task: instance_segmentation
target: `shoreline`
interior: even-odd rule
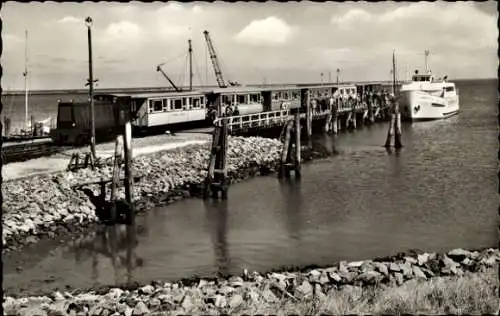
[[[73,310],[84,315],[110,315],[114,313],[130,315],[144,315],[154,313],[214,314],[227,313],[274,313],[279,310],[288,313],[306,314],[327,312],[344,313],[356,307],[358,312],[373,312],[370,308],[381,307],[374,303],[370,306],[370,299],[388,299],[379,293],[393,292],[393,306],[384,306],[381,312],[414,313],[422,312],[426,313],[441,312],[451,313],[474,307],[471,313],[497,313],[499,304],[497,271],[500,260],[500,250],[490,248],[477,251],[456,249],[443,253],[428,253],[412,251],[382,258],[352,262],[342,261],[327,268],[307,268],[297,271],[260,273],[243,271],[243,275],[224,278],[195,278],[172,282],[156,281],[146,284],[132,286],[102,287],[90,291],[78,289],[70,292],[54,292],[48,295],[23,297],[4,296],[3,309],[11,315],[28,314],[69,313]],[[413,306],[413,310],[398,300],[403,296],[410,297],[421,295],[412,292],[428,288],[438,297],[427,297],[432,306]],[[441,302],[439,295],[445,295],[457,284],[459,295],[470,295],[474,301],[457,302],[455,306],[446,306],[449,302]],[[336,308],[325,308],[326,303],[337,304]],[[340,302],[349,305],[341,307]],[[439,308],[444,310],[428,310]],[[484,309],[477,310],[478,306]]]
[[[111,178],[112,162],[108,161],[106,166],[93,171],[87,169],[74,172],[65,171],[10,180],[4,184],[3,229],[4,254],[9,252],[22,250],[24,246],[35,243],[41,239],[53,239],[69,237],[80,234],[97,223],[94,206],[83,192],[73,190],[71,186],[99,179],[100,177]],[[135,175],[144,177],[134,184],[134,199],[137,214],[141,214],[154,207],[167,205],[186,198],[200,197],[209,157],[209,143],[193,144],[134,157],[133,162]],[[278,164],[282,143],[274,139],[255,137],[230,137],[230,145],[228,153],[228,175],[232,184],[257,176],[274,174]],[[303,149],[302,154],[304,163],[313,159],[324,158],[330,155],[325,152]],[[118,198],[124,198],[124,187],[119,187]],[[89,185],[96,195],[99,185]],[[159,161],[167,162],[162,166]],[[110,189],[106,190],[108,197]]]

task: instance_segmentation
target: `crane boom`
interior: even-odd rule
[[[208,32],[206,29],[203,33],[204,33],[208,48],[214,69],[217,82],[220,88],[226,88],[227,86],[225,82],[221,71],[219,65],[217,57]]]
[[[163,76],[167,79],[174,88],[177,91],[175,92],[179,92],[182,90],[178,88],[161,68],[161,64],[157,66],[157,71],[161,72]]]

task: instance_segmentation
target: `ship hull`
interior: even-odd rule
[[[402,117],[404,120],[415,121],[423,121],[445,119],[450,117],[459,113],[459,104],[458,95],[455,95],[447,97],[441,97],[432,95],[424,91],[412,90],[407,91],[401,91],[401,99],[400,101]]]

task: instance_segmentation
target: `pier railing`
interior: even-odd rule
[[[293,116],[289,108],[285,110],[281,110],[240,115],[223,117],[218,118],[214,121],[214,125],[221,126],[223,120],[227,120],[227,125],[229,133],[234,133],[259,128],[269,128],[277,126],[282,126],[288,122]],[[337,102],[336,106],[338,114],[353,113],[362,113],[369,110],[368,103],[355,101],[350,102],[344,101],[346,102]],[[332,110],[328,105],[326,109],[320,107],[311,109],[313,121],[314,120],[325,118],[332,114],[333,108]],[[373,104],[372,109],[378,114],[383,107],[381,104]],[[306,118],[306,113],[301,113],[299,118],[304,119]]]

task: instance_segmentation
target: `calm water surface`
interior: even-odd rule
[[[242,269],[265,271],[285,266],[326,265],[342,260],[357,260],[393,254],[397,252],[416,248],[428,251],[437,251],[458,247],[468,248],[495,247],[497,240],[497,208],[500,200],[497,195],[497,81],[473,81],[459,83],[461,95],[461,114],[444,121],[427,122],[404,125],[403,134],[404,148],[399,152],[389,153],[381,146],[385,140],[388,125],[382,124],[334,137],[317,136],[315,143],[337,153],[331,158],[304,165],[302,181],[280,181],[274,177],[259,177],[230,187],[228,201],[221,202],[192,199],[154,210],[137,219],[137,243],[128,243],[125,230],[118,234],[115,266],[112,261],[113,254],[112,239],[88,234],[85,247],[75,246],[71,241],[61,245],[41,244],[28,253],[10,255],[4,258],[4,290],[34,292],[69,287],[89,287],[102,284],[111,285],[130,281],[173,280],[195,275],[212,276],[218,274],[241,273]]]

